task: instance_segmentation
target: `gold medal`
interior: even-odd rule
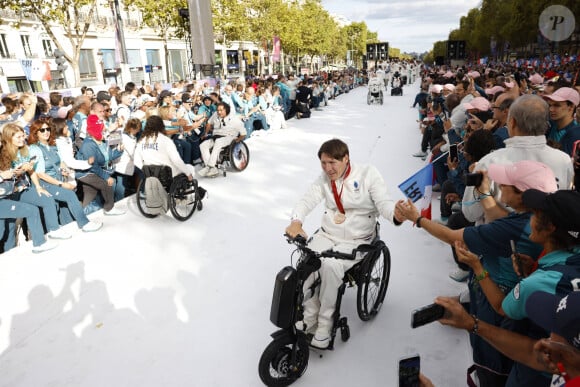
[[[334,217],[334,222],[337,224],[342,224],[346,219],[346,218],[345,214],[341,213],[342,212],[337,212]]]

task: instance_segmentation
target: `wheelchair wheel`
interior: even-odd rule
[[[309,350],[307,342],[303,339],[296,340],[289,336],[285,336],[274,340],[267,346],[262,355],[259,362],[259,374],[260,378],[264,384],[270,387],[279,387],[288,386],[303,375],[307,367],[309,358]],[[292,364],[291,358],[294,345],[297,345],[296,363]]]
[[[249,150],[245,142],[241,141],[241,142],[230,145],[230,153],[229,158],[232,166],[235,170],[240,171],[245,170],[249,162],[250,156]],[[225,170],[224,175],[225,177]]]
[[[186,176],[183,173],[174,178],[170,188],[169,197],[169,206],[172,214],[177,220],[184,221],[190,218],[195,211],[198,205],[195,193],[196,183],[188,181]]]
[[[358,283],[357,300],[357,310],[360,320],[367,321],[374,317],[380,309],[385,298],[389,280],[391,263],[389,250],[383,242],[379,242],[377,246],[378,251],[369,253],[375,256],[370,257],[368,263],[361,274],[360,282]]]
[[[136,194],[135,194],[137,205],[138,208],[142,215],[146,217],[147,218],[154,218],[158,216],[155,214],[151,214],[147,212],[145,191],[145,179],[142,179],[139,183]]]

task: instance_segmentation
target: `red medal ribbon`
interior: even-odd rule
[[[335,202],[338,209],[340,213],[344,214],[345,213],[341,200],[341,198],[344,186],[344,180],[349,176],[351,169],[350,164],[349,164],[343,177],[342,182],[340,193],[338,193],[336,185],[334,180],[332,181],[331,182],[332,190]]]

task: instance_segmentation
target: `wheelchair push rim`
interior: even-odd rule
[[[374,317],[379,311],[385,298],[389,280],[390,272],[390,253],[387,247],[383,244],[380,249],[378,254],[369,261],[368,269],[358,285],[357,306],[357,312],[362,321],[367,321]]]
[[[246,144],[242,141],[231,145],[230,150],[230,161],[233,168],[238,171],[242,171],[245,170],[249,162],[250,157],[250,153],[248,148]]]
[[[180,174],[174,178],[170,188],[169,196],[170,204],[169,202],[170,211],[177,220],[184,221],[189,219],[194,213],[198,206],[198,199],[196,194],[197,188],[197,181],[188,181],[186,175]]]

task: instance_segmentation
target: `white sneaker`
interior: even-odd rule
[[[218,175],[219,174],[219,170],[215,167],[210,167],[210,168],[206,175],[204,176],[210,177],[214,177]]]
[[[39,253],[53,249],[57,247],[58,245],[58,243],[54,241],[48,240],[46,242],[39,246],[35,246],[32,248],[32,252],[35,253]]]
[[[90,222],[86,224],[82,227],[82,231],[85,232],[93,232],[97,231],[102,228],[103,224],[104,223],[100,222],[90,221]]]
[[[72,238],[72,235],[61,228],[57,229],[59,230],[50,231],[47,235],[49,238],[54,239],[60,239],[65,240],[63,239],[68,239]]]
[[[330,341],[330,334],[327,330],[317,329],[315,334],[310,344],[312,346],[321,349],[327,349],[329,345]]]
[[[211,167],[207,166],[199,170],[197,173],[199,176],[203,177],[207,176],[208,171],[209,173],[210,168]]]
[[[412,155],[414,157],[424,157],[428,154],[425,152],[421,151],[419,152],[418,152]]]
[[[449,276],[452,279],[458,282],[462,282],[466,280],[469,275],[470,272],[468,271],[463,270],[460,268],[458,268],[458,269],[450,273]]]
[[[126,212],[127,211],[116,208],[112,208],[111,210],[107,211],[103,211],[105,216],[106,215],[109,216],[113,216],[122,215],[126,213]]]

